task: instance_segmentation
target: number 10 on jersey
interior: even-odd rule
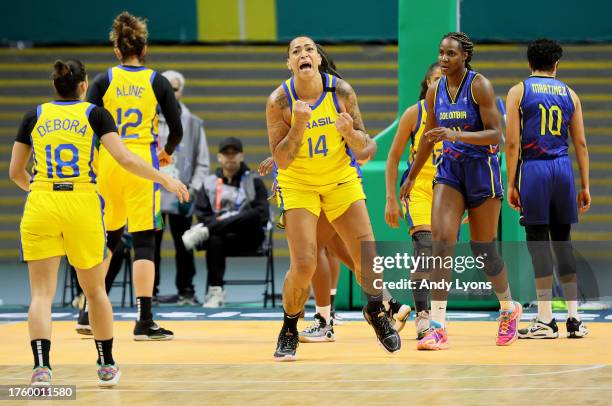
[[[328,148],[327,150],[326,140],[326,136],[324,135],[320,135],[313,147],[313,138],[308,138],[309,155],[312,159],[316,154],[322,154],[323,156],[327,156]]]

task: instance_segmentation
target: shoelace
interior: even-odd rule
[[[103,366],[98,370],[98,374],[101,378],[112,379],[112,378],[116,372],[116,370],[114,366],[109,365],[107,366]]]
[[[288,336],[287,331],[281,333],[281,337],[280,342],[281,340],[281,349],[291,348],[291,349],[295,348],[296,344],[295,336],[294,332],[289,335]]]
[[[389,320],[384,312],[381,312],[377,314],[372,314],[372,322],[382,334],[386,336],[392,334],[393,331],[390,324]]]
[[[50,373],[47,369],[39,368],[33,375],[32,379],[35,381],[44,380],[50,379]]]
[[[507,334],[510,327],[511,317],[511,313],[507,312],[503,312],[498,319],[500,322],[499,332],[503,335]]]
[[[314,332],[320,328],[321,327],[321,323],[319,319],[317,318],[315,318],[311,324],[305,329],[305,332],[310,333]]]

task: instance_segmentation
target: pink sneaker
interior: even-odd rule
[[[50,386],[51,382],[52,372],[50,368],[43,366],[39,366],[34,368],[32,374],[31,381],[30,385],[35,387],[46,386]]]
[[[449,348],[448,339],[446,328],[442,327],[435,328],[431,327],[426,334],[422,339],[417,342],[417,350],[443,350]]]
[[[511,345],[518,337],[518,323],[520,320],[522,313],[522,307],[519,302],[514,301],[514,309],[512,312],[508,311],[501,311],[498,319],[499,323],[498,331],[496,341],[496,345],[503,346]]]

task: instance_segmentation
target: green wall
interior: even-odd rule
[[[158,0],[115,0],[80,2],[51,2],[44,0],[17,1],[3,0],[0,4],[0,44],[20,40],[36,43],[105,43],[113,17],[124,9],[149,19],[151,42],[253,41],[276,41],[285,42],[298,35],[309,35],[320,41],[396,41],[398,33],[399,0],[311,0],[301,3],[294,0],[241,0],[192,0],[176,0],[171,2]],[[612,1],[604,0],[559,0],[552,2],[537,2],[525,0],[498,2],[487,0],[461,0],[461,28],[477,41],[527,41],[536,37],[549,36],[565,42],[612,41],[612,24],[608,21],[612,11]],[[401,13],[414,15],[414,23],[418,28],[416,35],[426,39],[431,24],[455,14],[455,9],[446,7],[445,2],[412,0],[402,7]],[[243,4],[246,35],[240,38],[238,4]]]
[[[33,0],[29,1],[0,1],[0,42],[23,40],[36,43],[107,43],[113,19],[119,13],[126,10],[136,15],[147,18],[149,22],[149,37],[151,42],[186,42],[196,40],[197,26],[196,4],[194,0],[175,0],[171,2],[155,0],[112,0],[79,2]]]
[[[287,41],[299,35],[308,35],[319,41],[342,41],[385,40],[392,41],[397,40],[398,0],[310,0],[306,2],[297,2],[293,0],[277,0],[277,29],[279,41]]]
[[[564,42],[599,42],[612,41],[612,25],[609,20],[612,13],[612,1],[606,0],[584,0],[580,1],[570,0],[543,1],[521,0],[515,0],[511,2],[496,2],[488,0],[461,0],[461,29],[470,34],[473,40],[484,41],[524,42],[543,37],[551,37]]]

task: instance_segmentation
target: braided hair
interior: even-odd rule
[[[336,66],[333,60],[329,56],[321,44],[316,43],[317,50],[322,59],[320,68],[318,69],[322,72],[331,74],[341,79],[342,77],[337,70]]]
[[[462,32],[449,32],[443,36],[442,40],[449,38],[454,40],[458,42],[465,53],[466,53],[467,57],[465,61],[465,67],[470,70],[472,69],[470,64],[473,54],[474,49],[474,45],[468,35]]]

